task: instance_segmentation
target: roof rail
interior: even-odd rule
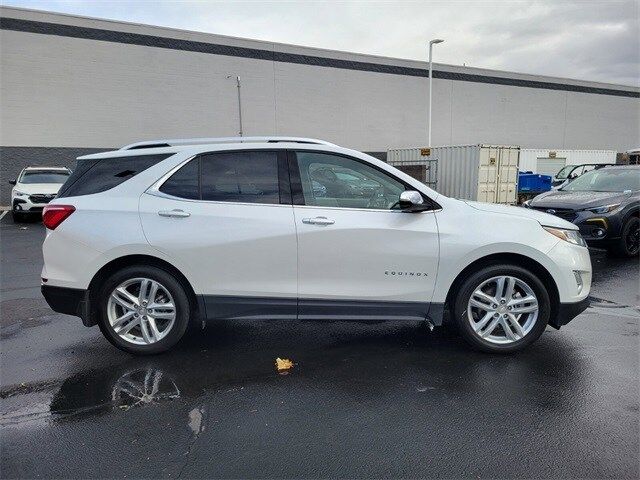
[[[121,147],[120,150],[128,150],[177,146],[184,146],[204,144],[246,143],[280,143],[284,142],[289,143],[315,144],[324,145],[335,146],[334,144],[321,140],[310,138],[292,137],[266,136],[256,137],[229,137],[207,138],[173,139],[167,139],[138,142]]]

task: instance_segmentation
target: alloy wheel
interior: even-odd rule
[[[110,326],[119,337],[130,343],[138,345],[147,345],[156,343],[164,338],[171,330],[175,323],[176,317],[176,308],[172,297],[166,287],[154,280],[147,278],[134,278],[125,281],[115,288],[110,295],[107,304],[107,315]]]
[[[636,255],[640,250],[640,222],[636,221],[629,230],[626,236],[625,241],[628,251],[630,255]]]
[[[482,339],[491,343],[500,344],[508,344],[518,341],[527,335],[533,328],[536,323],[539,311],[539,303],[534,291],[527,283],[518,278],[511,276],[496,276],[482,282],[473,292],[468,302],[467,313],[468,320],[475,334]]]

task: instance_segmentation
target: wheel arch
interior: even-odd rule
[[[636,217],[640,218],[640,205],[636,205],[630,209],[624,216],[621,222],[621,229],[622,229],[628,220],[634,217]]]
[[[99,285],[111,275],[122,268],[133,266],[151,266],[162,269],[175,276],[176,278],[185,289],[191,306],[196,315],[196,318],[200,318],[204,313],[203,308],[204,308],[189,281],[179,269],[167,261],[151,255],[139,254],[132,254],[113,259],[101,267],[94,275],[89,284],[88,290],[90,314],[87,319],[83,319],[83,323],[87,326],[94,326],[97,322],[97,296],[99,289]]]
[[[463,281],[470,275],[483,268],[498,264],[511,264],[525,268],[536,274],[547,288],[550,297],[551,305],[550,319],[549,324],[554,326],[554,319],[557,317],[560,303],[560,299],[558,287],[554,278],[548,270],[541,264],[537,261],[524,255],[515,253],[495,253],[478,258],[467,266],[459,273],[451,284],[448,290],[445,302],[445,309],[450,311],[453,300],[453,296],[459,289]]]

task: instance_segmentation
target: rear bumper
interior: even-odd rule
[[[85,326],[91,326],[96,323],[91,321],[89,311],[89,298],[87,290],[78,289],[63,287],[59,287],[47,285],[41,285],[41,291],[49,306],[56,312],[76,316],[81,318]]]
[[[590,298],[588,297],[578,302],[572,303],[560,303],[557,314],[549,323],[553,327],[558,329],[562,326],[567,324],[574,318],[588,308],[590,304]]]

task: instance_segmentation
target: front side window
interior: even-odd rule
[[[567,178],[569,174],[575,167],[573,165],[569,165],[564,167],[556,174],[556,178],[559,179],[563,180]]]
[[[362,162],[352,159],[327,153],[307,152],[296,152],[304,201],[305,205],[329,207],[372,209],[396,209],[400,195],[405,189],[405,185],[392,177]]]

